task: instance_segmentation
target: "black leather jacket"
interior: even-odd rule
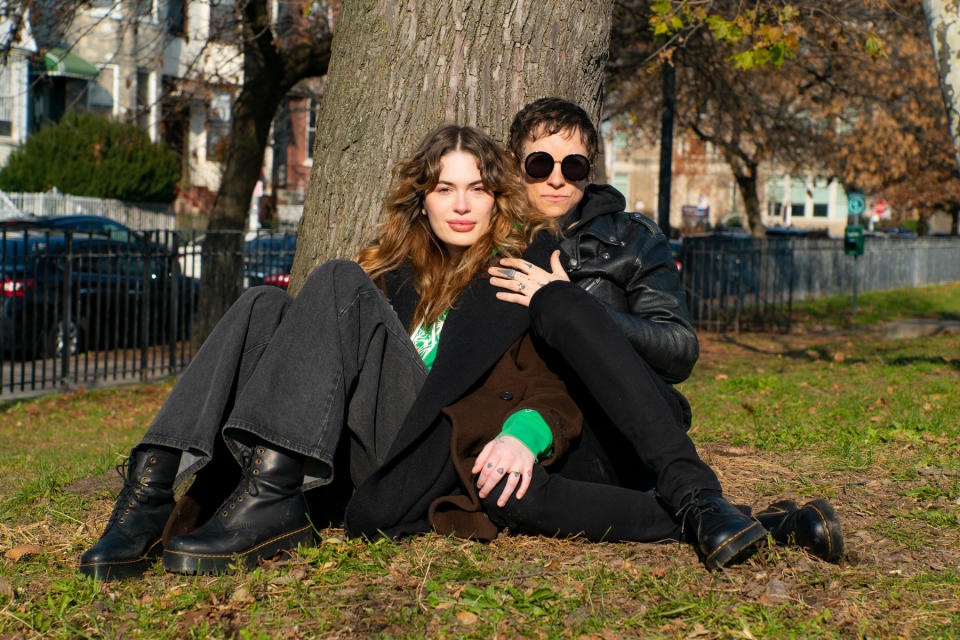
[[[572,281],[602,301],[636,350],[652,368],[668,382],[676,384],[689,376],[699,355],[699,343],[691,323],[679,274],[673,261],[666,237],[652,220],[638,213],[626,213],[624,197],[610,185],[588,185],[582,201],[563,224],[564,236],[561,245],[568,257],[565,267]]]

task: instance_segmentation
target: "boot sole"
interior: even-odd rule
[[[198,554],[168,549],[164,552],[162,563],[165,570],[178,573],[195,575],[218,574],[227,573],[232,565],[243,564],[249,567],[255,565],[259,560],[273,557],[282,551],[294,549],[299,545],[312,546],[315,542],[315,535],[311,524],[306,527],[282,534],[242,552],[225,554]]]
[[[718,548],[705,558],[704,562],[709,570],[717,570],[746,556],[758,543],[766,538],[767,531],[760,522],[754,522],[751,526],[747,527],[729,538]]]
[[[108,562],[80,563],[78,569],[81,574],[96,580],[105,581],[120,578],[138,577],[144,573],[162,552],[162,544],[159,538],[151,546],[143,556],[130,560],[115,562]]]

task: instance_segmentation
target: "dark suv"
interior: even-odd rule
[[[0,232],[0,348],[4,353],[26,357],[49,357],[61,355],[65,347],[69,353],[107,348],[134,347],[171,341],[187,336],[197,301],[197,282],[180,275],[174,254],[140,236],[116,238],[92,233],[26,230]]]

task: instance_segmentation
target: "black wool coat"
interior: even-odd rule
[[[580,429],[580,415],[567,393],[557,393],[557,378],[543,367],[524,382],[515,357],[523,340],[528,341],[529,315],[526,307],[498,300],[487,278],[481,278],[467,287],[448,314],[441,335],[437,357],[382,466],[358,487],[346,506],[344,524],[347,535],[374,537],[382,536],[397,537],[431,530],[430,507],[434,502],[452,501],[454,510],[470,512],[466,520],[454,518],[456,522],[469,522],[470,531],[457,527],[457,534],[487,538],[496,532],[479,508],[470,478],[464,478],[464,467],[477,455],[476,445],[485,435],[499,433],[503,418],[520,408],[534,408],[542,413],[554,433],[554,448],[561,451]],[[384,277],[385,293],[404,324],[409,327],[419,298],[411,283],[409,269],[400,268]],[[538,234],[523,254],[525,259],[549,270],[549,256],[558,245],[549,233]],[[465,400],[471,411],[444,411]],[[472,442],[468,447],[451,447],[454,440]]]

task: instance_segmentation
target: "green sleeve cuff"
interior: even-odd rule
[[[537,411],[530,409],[524,409],[511,414],[504,423],[500,435],[509,435],[521,441],[534,455],[538,460],[548,455],[552,448],[552,433],[549,426]]]

